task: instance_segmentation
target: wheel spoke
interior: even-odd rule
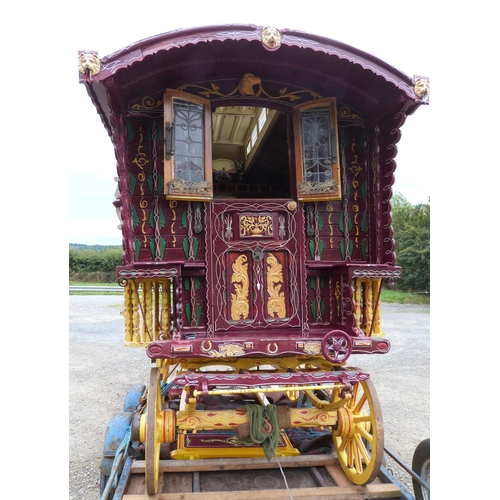
[[[365,446],[360,436],[355,436],[357,447],[363,457],[366,464],[368,464],[370,460],[370,456],[368,451]]]
[[[354,413],[357,414],[361,413],[361,410],[367,401],[367,395],[365,394],[363,394],[353,410]]]
[[[356,428],[357,432],[361,435],[361,437],[370,443],[374,442],[373,441],[373,435],[368,432],[364,427],[365,426],[357,425]]]

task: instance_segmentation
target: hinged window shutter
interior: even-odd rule
[[[165,136],[164,167],[164,191],[167,199],[184,199],[198,201],[209,201],[213,197],[212,174],[212,155],[211,118],[210,101],[187,93],[167,89],[164,94],[164,132]]]
[[[294,127],[297,193],[298,201],[340,200],[341,196],[337,117],[335,97],[313,101],[294,107]]]

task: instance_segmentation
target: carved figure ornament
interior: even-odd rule
[[[239,90],[242,95],[251,96],[255,95],[253,88],[256,85],[261,85],[261,78],[257,77],[250,73],[245,73],[242,78],[238,86]]]
[[[100,69],[100,61],[96,54],[88,53],[80,53],[78,63],[78,68],[80,73],[85,75],[89,71],[92,77],[99,73]]]
[[[271,27],[265,27],[262,32],[262,45],[269,50],[276,50],[280,47],[281,43],[281,35],[278,29]]]
[[[430,87],[429,80],[424,78],[418,77],[416,77],[414,83],[414,90],[416,95],[421,99],[425,101],[428,101],[430,96]]]

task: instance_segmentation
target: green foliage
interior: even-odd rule
[[[116,279],[116,267],[122,264],[122,248],[119,246],[112,246],[94,245],[94,246],[75,244],[70,244],[69,249],[69,269],[70,277],[87,281],[101,281],[114,282]]]
[[[402,277],[398,281],[397,288],[404,291],[419,292],[430,292],[430,203],[413,205],[400,193],[396,193],[392,199],[392,210],[394,237],[396,244],[396,264],[402,267]]]

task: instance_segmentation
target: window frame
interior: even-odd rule
[[[295,154],[295,169],[297,189],[297,200],[303,202],[334,200],[341,200],[342,196],[341,187],[341,182],[340,161],[337,116],[337,108],[336,97],[315,100],[295,106],[293,112],[293,127]],[[302,125],[300,113],[302,111],[327,106],[329,107],[330,130],[335,129],[335,135],[336,161],[332,166],[332,177],[334,182],[334,186],[328,186],[328,182],[305,182],[305,172],[302,143]]]
[[[171,89],[164,90],[164,105],[163,122],[165,135],[164,150],[164,194],[167,199],[172,199],[177,200],[182,199],[194,201],[210,201],[213,197],[212,170],[212,129],[211,122],[212,118],[210,101],[198,96],[184,92]],[[167,136],[166,131],[167,123],[173,124],[174,112],[174,99],[181,100],[203,106],[203,135],[204,143],[203,147],[204,155],[204,180],[198,183],[181,181],[176,182],[175,171],[175,144],[172,145],[174,152],[167,160]]]

